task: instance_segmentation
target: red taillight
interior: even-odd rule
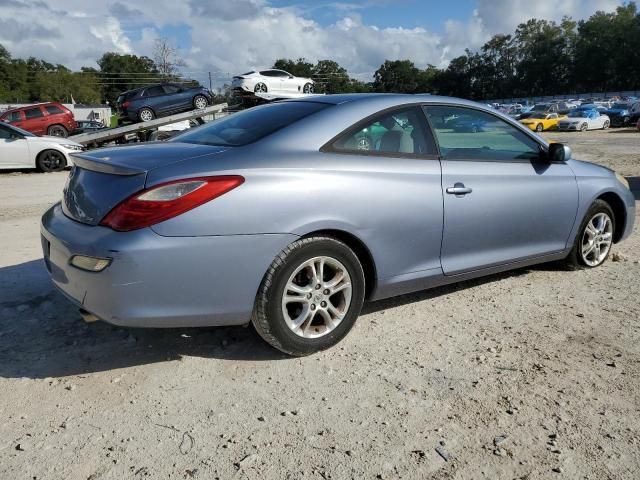
[[[101,221],[100,225],[106,226],[118,231],[130,231],[150,226],[164,221],[186,212],[220,196],[239,186],[244,182],[244,178],[240,176],[218,176],[214,177],[203,177],[184,179],[161,184],[137,193],[122,202],[112,209]]]
[[[121,108],[125,109],[129,107],[130,106],[130,102],[129,101],[125,101],[121,104]]]

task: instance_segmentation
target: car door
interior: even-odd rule
[[[47,120],[43,112],[39,106],[33,106],[35,107],[25,108],[24,111],[24,126],[20,127],[33,133],[37,135],[45,135],[47,132]]]
[[[330,181],[327,208],[342,217],[341,211],[351,212],[355,209],[363,212],[356,226],[359,235],[377,259],[376,269],[380,288],[388,291],[407,291],[424,279],[442,275],[440,264],[440,247],[442,231],[442,199],[440,162],[421,107],[417,105],[382,111],[356,124],[321,150],[328,155],[321,160],[325,170],[341,174]],[[330,192],[335,188],[336,194]]]
[[[281,91],[282,85],[274,70],[267,70],[259,72],[262,77],[261,82],[265,83],[267,87],[268,93]]]
[[[282,90],[291,93],[297,93],[301,91],[299,79],[295,77],[287,72],[283,71],[279,71],[279,75],[281,80]]]
[[[442,186],[444,194],[444,220],[441,258],[443,271],[448,276],[546,255],[564,250],[575,219],[578,201],[577,181],[570,167],[564,163],[549,163],[540,159],[541,146],[532,136],[501,118],[490,113],[471,107],[440,105],[425,108],[440,150],[442,169]],[[453,115],[465,115],[477,119],[483,126],[479,132],[451,130],[443,120]]]
[[[191,97],[189,92],[177,85],[172,84],[162,85],[165,93],[164,99],[165,107],[165,111],[175,111],[187,109],[191,104]]]
[[[158,85],[147,88],[143,94],[144,97],[143,104],[153,109],[157,116],[166,113],[171,110],[169,106],[171,100],[168,95],[166,95],[162,85]]]
[[[19,135],[9,127],[5,126],[0,123],[0,168],[6,168],[33,167],[34,163],[30,159],[28,142],[23,136]]]

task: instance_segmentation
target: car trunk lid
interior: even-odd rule
[[[62,207],[65,214],[72,219],[90,225],[97,225],[107,213],[123,200],[144,189],[148,171],[189,159],[222,152],[228,148],[193,144],[158,143],[151,144],[112,148],[74,154],[73,159],[75,166],[71,172],[63,191]]]

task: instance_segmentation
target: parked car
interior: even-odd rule
[[[162,141],[167,140],[190,128],[194,128],[200,125],[197,121],[193,120],[186,120],[167,125],[164,125],[159,127],[149,135],[148,141]]]
[[[46,135],[62,137],[67,137],[69,133],[76,129],[76,124],[73,113],[67,108],[60,103],[50,102],[10,109],[6,111],[0,116],[0,120],[37,135]]]
[[[171,83],[152,85],[122,93],[116,100],[116,105],[119,117],[119,121],[140,122],[148,121],[175,113],[197,109],[203,109],[211,104],[213,97],[209,90],[201,86],[189,87]]]
[[[625,179],[606,167],[572,159],[569,147],[548,143],[512,119],[473,102],[429,95],[358,94],[321,96],[254,107],[188,131],[166,141],[78,153],[61,201],[42,216],[41,232],[45,264],[56,286],[78,305],[88,320],[100,319],[123,326],[160,327],[253,324],[260,335],[273,346],[291,355],[304,355],[336,345],[353,327],[365,299],[376,300],[533,264],[564,259],[574,267],[592,268],[603,264],[615,243],[631,235],[635,214],[635,200]],[[428,119],[474,117],[486,127],[481,133],[456,132]],[[385,129],[379,144],[369,150],[359,149],[356,139],[375,124]]]
[[[625,102],[618,102],[613,104],[611,108],[608,109],[604,112],[609,116],[611,123],[611,127],[623,127],[628,125],[630,120],[630,105]]]
[[[285,71],[276,69],[267,69],[259,71],[250,71],[238,76],[234,76],[232,80],[232,86],[233,90],[243,93],[265,93],[272,92],[301,93],[310,94],[314,92],[314,80],[302,77],[297,77]]]
[[[584,131],[596,129],[607,129],[610,125],[610,120],[608,116],[599,112],[594,109],[579,107],[568,114],[566,118],[559,120],[558,125],[558,130],[565,130]]]
[[[558,128],[558,123],[561,118],[565,118],[565,116],[561,116],[556,113],[534,113],[527,118],[519,121],[519,122],[532,130],[539,132],[547,130],[554,130]]]
[[[92,120],[76,120],[77,128],[71,133],[74,135],[85,133],[90,133],[107,128],[103,123],[98,121]]]
[[[445,127],[457,132],[464,132],[475,133],[480,132],[484,130],[485,123],[485,119],[470,115],[461,115],[453,118],[446,123]]]
[[[0,169],[11,169],[36,168],[43,172],[51,172],[61,170],[68,165],[72,165],[72,160],[68,154],[84,150],[83,146],[69,139],[52,136],[37,136],[30,132],[5,123],[0,123]]]

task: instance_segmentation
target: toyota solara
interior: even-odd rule
[[[45,263],[56,286],[90,318],[131,327],[184,327],[252,324],[265,341],[290,355],[305,355],[337,344],[352,328],[365,300],[375,300],[543,262],[562,260],[579,269],[601,266],[614,244],[631,234],[636,203],[625,179],[607,168],[572,159],[569,147],[547,143],[524,126],[493,110],[468,101],[432,96],[365,94],[307,97],[248,109],[183,133],[166,142],[102,149],[77,154],[61,201],[44,214],[41,229]],[[451,128],[450,118],[469,118],[484,126],[476,132]]]

